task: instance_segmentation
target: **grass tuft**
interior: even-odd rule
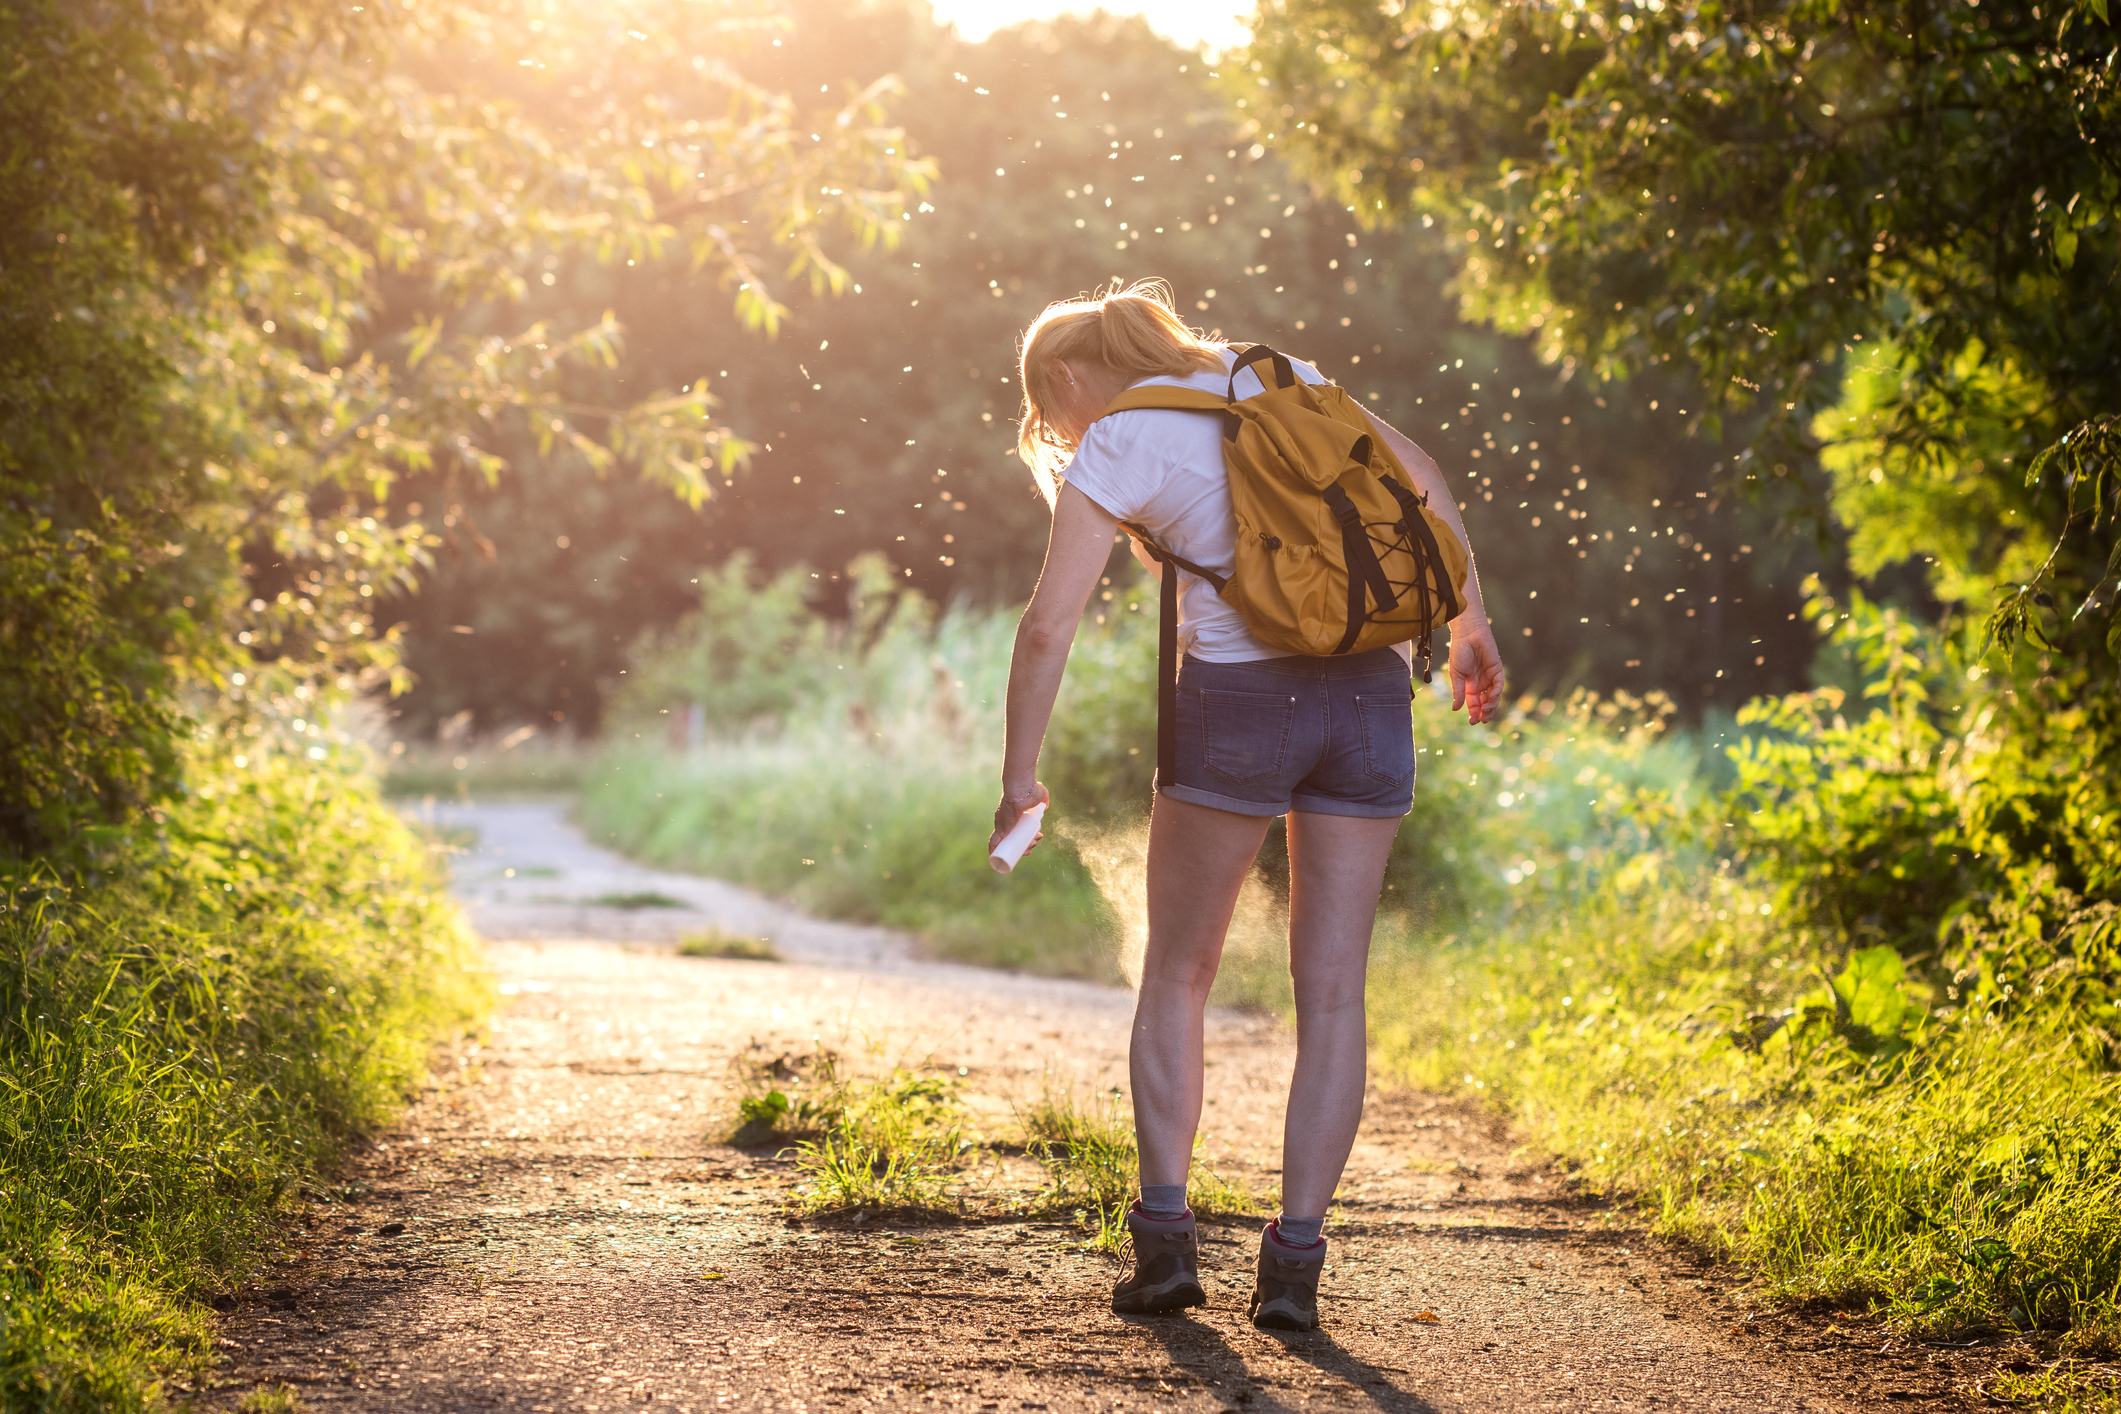
[[[875,1082],[841,1089],[834,1119],[818,1137],[797,1144],[797,1167],[806,1179],[797,1199],[800,1210],[808,1214],[862,1212],[874,1216],[932,1217],[954,1215],[958,1208],[948,1190],[963,1174],[976,1143],[967,1135],[967,1120],[954,1078],[897,1070]]]
[[[664,909],[685,909],[691,906],[684,901],[659,891],[611,892],[583,900],[586,905],[633,911],[655,908]]]
[[[713,928],[684,935],[677,944],[677,954],[682,957],[777,962],[784,960],[769,940]]]
[[[1090,1102],[1074,1091],[1048,1087],[1016,1113],[1030,1152],[1048,1169],[1048,1186],[1028,1204],[1033,1211],[1070,1216],[1090,1234],[1087,1245],[1099,1250],[1117,1251],[1125,1241],[1124,1218],[1138,1191],[1139,1161],[1132,1120],[1116,1090]],[[1196,1157],[1189,1176],[1188,1201],[1197,1217],[1258,1216],[1268,1211],[1272,1199],[1209,1168]]]
[[[789,1052],[772,1055],[757,1041],[732,1059],[730,1070],[738,1101],[726,1141],[741,1148],[813,1138],[838,1122],[845,1107],[845,1084],[839,1076],[840,1056],[829,1049],[801,1055]]]

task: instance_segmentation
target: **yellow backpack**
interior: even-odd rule
[[[1445,520],[1435,513],[1355,399],[1337,384],[1308,384],[1298,379],[1287,357],[1263,345],[1250,345],[1233,364],[1228,395],[1163,384],[1124,390],[1099,416],[1137,408],[1213,412],[1223,417],[1225,456],[1237,532],[1234,564],[1227,572],[1204,568],[1171,554],[1137,524],[1123,527],[1163,565],[1159,658],[1159,770],[1168,778],[1175,754],[1178,569],[1202,578],[1239,611],[1252,635],[1265,645],[1308,656],[1342,656],[1413,640],[1423,682],[1431,680],[1431,632],[1459,615],[1470,553]],[[1235,375],[1255,363],[1271,363],[1274,376],[1257,396],[1239,399],[1235,391]]]

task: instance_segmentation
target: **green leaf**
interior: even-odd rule
[[[1905,968],[1897,952],[1889,946],[1876,946],[1856,952],[1843,972],[1834,982],[1834,991],[1846,1004],[1846,1020],[1881,1037],[1897,1035],[1903,1026],[1921,1014],[1922,1008],[1904,994]]]

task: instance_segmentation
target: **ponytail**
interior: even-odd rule
[[[1057,495],[1060,474],[1074,451],[1049,425],[1044,412],[1052,395],[1051,369],[1057,361],[1096,362],[1111,369],[1132,383],[1146,378],[1221,371],[1223,341],[1190,328],[1176,315],[1169,286],[1161,279],[1147,279],[1122,288],[1116,283],[1101,294],[1050,304],[1026,330],[1019,364],[1023,403],[1019,427],[1019,456],[1025,461],[1050,505]]]

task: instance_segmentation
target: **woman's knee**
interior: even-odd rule
[[[1144,962],[1143,983],[1145,987],[1154,984],[1183,994],[1203,1006],[1218,973],[1219,955],[1204,956],[1194,953],[1161,956],[1152,948]]]
[[[1300,1019],[1307,1017],[1325,1019],[1352,1011],[1359,1016],[1366,1010],[1366,978],[1360,970],[1352,975],[1338,969],[1308,973],[1298,970],[1292,978],[1295,1008]]]

